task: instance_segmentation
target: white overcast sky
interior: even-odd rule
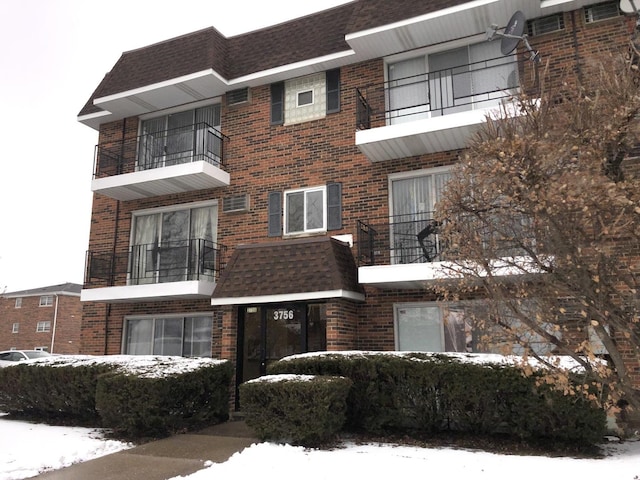
[[[0,219],[0,293],[40,287],[68,282],[82,283],[85,254],[88,244],[92,195],[90,190],[94,148],[98,138],[97,132],[77,122],[77,114],[104,76],[113,66],[123,52],[212,26],[228,37],[348,2],[345,0],[309,0],[298,2],[287,0],[171,0],[112,0],[100,2],[89,0],[0,0]]]

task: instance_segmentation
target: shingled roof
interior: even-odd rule
[[[468,2],[468,0],[355,0],[349,3],[262,29],[231,37],[226,37],[212,27],[124,53],[103,80],[79,113],[79,117],[104,111],[93,104],[95,99],[155,84],[182,76],[211,69],[226,80],[236,79],[282,66],[349,51],[350,47],[345,40],[346,35],[411,18]]]
[[[7,292],[1,296],[8,298],[33,296],[50,295],[61,295],[80,296],[82,285],[73,283],[65,283],[62,284],[37,288],[11,292]]]
[[[364,301],[364,291],[357,281],[357,268],[348,244],[329,237],[315,237],[311,238],[237,246],[217,284],[212,296],[212,305],[259,303],[273,301],[302,300],[329,298],[345,298],[358,301]]]

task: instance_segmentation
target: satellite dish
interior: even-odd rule
[[[526,17],[521,11],[517,11],[512,15],[503,32],[499,34],[497,25],[491,25],[487,30],[487,40],[492,41],[496,35],[502,37],[501,44],[501,53],[504,55],[509,55],[515,50],[521,41],[524,41],[527,49],[530,53],[530,59],[536,63],[540,61],[539,53],[531,48],[524,31],[526,24]]]
[[[620,3],[620,10],[624,13],[628,14],[633,13],[638,14],[638,6],[640,6],[640,1],[638,0],[621,0]]]
[[[501,48],[502,55],[509,55],[516,49],[519,43],[523,38],[524,29],[526,24],[526,19],[524,15],[521,11],[516,11],[507,24],[502,35]]]

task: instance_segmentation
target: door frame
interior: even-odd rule
[[[259,312],[260,316],[260,377],[266,373],[267,361],[267,310],[278,310],[299,309],[304,317],[300,319],[300,342],[299,347],[302,352],[306,352],[308,348],[307,327],[308,329],[308,314],[309,302],[283,302],[281,303],[274,303],[242,305],[238,306],[237,338],[236,355],[235,409],[239,411],[239,386],[244,380],[244,355],[245,333],[245,323],[247,310],[251,308],[257,308]]]

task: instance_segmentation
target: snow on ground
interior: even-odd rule
[[[363,478],[369,480],[387,480],[401,474],[414,473],[421,478],[444,477],[453,479],[526,480],[545,478],[579,478],[583,480],[610,478],[617,480],[640,480],[640,441],[606,445],[605,450],[609,455],[602,459],[553,458],[541,456],[501,455],[478,451],[443,448],[423,448],[382,444],[361,444],[347,443],[334,450],[309,450],[299,447],[269,443],[258,443],[234,455],[224,464],[211,464],[206,468],[184,478],[191,480],[218,480],[222,478],[260,478],[264,480],[298,480],[302,474],[306,480],[334,480],[338,478]],[[5,419],[0,413],[0,480],[17,480],[32,477],[44,471],[57,469],[131,447],[132,445],[107,439],[96,429],[52,426]]]
[[[8,419],[4,418],[4,414],[0,413],[0,480],[16,480],[29,478],[46,471],[54,470],[129,448],[134,445],[105,438],[100,430],[89,428],[52,426]]]
[[[173,480],[186,478],[190,480],[218,480],[222,478],[259,478],[265,480],[298,480],[303,477],[307,480],[333,480],[343,478],[359,478],[369,480],[385,480],[410,474],[416,478],[478,479],[497,480],[528,480],[577,478],[584,480],[611,478],[617,480],[640,480],[640,441],[609,447],[610,456],[600,459],[553,458],[538,456],[499,455],[486,452],[445,448],[425,448],[375,444],[359,445],[348,443],[342,448],[330,451],[318,450],[306,450],[301,447],[268,443],[255,444],[230,458],[226,463],[212,464],[206,468],[186,477],[174,477]]]

